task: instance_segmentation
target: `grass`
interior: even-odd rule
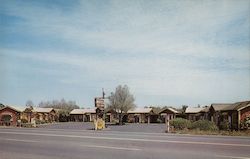
[[[173,133],[182,134],[200,135],[217,135],[232,136],[249,136],[250,138],[250,130],[238,131],[226,131],[222,130],[214,131],[209,130],[211,131],[206,131],[197,129],[189,130],[190,129],[186,129],[184,130],[178,130],[173,132]]]

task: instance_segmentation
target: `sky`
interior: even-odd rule
[[[159,0],[155,1],[149,0],[116,0],[112,1],[106,0],[17,0],[1,0],[0,13],[0,103],[23,106],[27,100],[32,100],[35,105],[42,101],[66,99],[75,101],[81,107],[94,107],[94,97],[102,96],[103,87],[107,96],[119,85],[128,85],[130,91],[135,97],[135,104],[139,107],[154,105],[179,107],[183,105],[195,106],[199,105],[209,105],[213,103],[227,103],[250,100],[250,0],[225,0],[212,1],[208,0],[200,1],[191,0],[185,1]]]

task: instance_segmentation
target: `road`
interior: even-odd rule
[[[250,137],[204,136],[180,135],[173,134],[157,133],[128,132],[106,131],[58,129],[36,128],[0,128],[0,158],[5,159],[84,159],[165,159],[226,159],[230,158],[235,159],[250,159]]]

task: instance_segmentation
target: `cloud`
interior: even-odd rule
[[[23,61],[29,61],[27,65],[33,63],[38,63],[34,69],[44,75],[59,77],[57,82],[68,85],[87,85],[106,86],[110,91],[119,84],[127,83],[139,96],[173,96],[187,99],[190,95],[197,99],[205,99],[208,95],[211,100],[219,98],[224,99],[233,99],[236,95],[233,90],[241,90],[240,96],[245,97],[250,94],[246,88],[250,88],[249,79],[250,62],[249,48],[250,37],[249,6],[249,1],[224,1],[194,2],[190,1],[184,2],[160,1],[112,1],[102,4],[89,1],[80,1],[75,5],[63,5],[52,4],[49,8],[45,3],[37,4],[38,2],[26,3],[13,2],[6,1],[1,8],[4,15],[19,18],[13,25],[1,27],[8,33],[24,33],[16,42],[21,44],[19,48],[11,47],[0,44],[2,55],[7,58],[17,58]],[[57,45],[51,44],[46,47],[43,43],[33,42],[37,39],[47,41],[54,38]],[[22,39],[29,40],[34,43],[25,43]],[[221,88],[218,92],[214,93],[214,88]]]
[[[228,92],[233,92],[237,83],[241,81],[246,84],[241,86],[240,90],[244,90],[244,87],[250,87],[247,76],[244,69],[250,70],[248,66],[238,66],[237,62],[228,66],[227,62],[220,64],[224,61],[219,61],[218,64],[212,60],[212,64],[217,65],[223,65],[221,66],[214,66],[214,69],[209,69],[205,66],[201,67],[200,63],[187,60],[188,61],[182,60],[184,61],[170,59],[166,57],[148,57],[140,59],[131,57],[121,59],[117,58],[84,56],[85,55],[76,55],[57,53],[38,53],[34,54],[30,52],[13,52],[5,50],[6,54],[16,54],[13,56],[30,61],[45,63],[45,65],[52,65],[65,66],[57,68],[57,70],[52,70],[49,68],[39,70],[36,70],[49,76],[63,73],[58,80],[60,82],[64,84],[71,84],[80,85],[85,81],[90,81],[107,86],[110,90],[118,84],[122,83],[127,84],[133,88],[133,90],[139,94],[156,95],[174,95],[189,96],[192,89],[192,95],[197,97],[208,93],[212,93],[214,88],[224,88],[221,90],[230,89],[232,90]],[[219,70],[217,67],[227,67]]]
[[[145,5],[141,2],[134,4],[119,1],[119,3],[111,1],[110,5],[100,5],[99,11],[94,4],[85,1],[67,16],[62,10],[55,8],[45,8],[24,3],[23,7],[8,7],[9,11],[8,14],[20,17],[25,20],[20,28],[21,32],[25,26],[25,31],[35,35],[45,36],[49,38],[55,37],[59,37],[64,40],[68,41],[68,43],[77,45],[83,48],[87,46],[95,48],[102,48],[116,53],[129,52],[135,54],[139,53],[143,54],[147,53],[162,54],[171,54],[201,56],[211,56],[215,57],[220,56],[227,58],[228,54],[232,56],[245,58],[249,47],[240,51],[237,56],[233,54],[240,48],[228,46],[224,47],[217,44],[224,41],[216,36],[229,23],[248,13],[249,9],[244,1],[237,3],[232,2],[228,3],[223,2],[213,3],[210,2],[206,3],[176,3],[164,2],[154,3],[150,6]],[[243,25],[230,28],[230,33],[246,35],[244,31],[249,32],[249,22],[246,17]],[[247,27],[243,30],[238,28],[243,26]],[[226,38],[228,36],[222,35]]]

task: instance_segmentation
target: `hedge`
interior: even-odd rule
[[[176,118],[170,121],[170,125],[174,127],[176,131],[177,130],[192,129],[197,129],[207,131],[214,131],[218,130],[218,128],[215,124],[215,123],[212,122],[207,120],[200,120],[193,122],[192,122],[189,120],[181,118]]]
[[[192,129],[197,129],[207,131],[217,131],[218,129],[218,128],[215,124],[214,122],[206,120],[200,120],[193,122],[191,128]]]
[[[170,125],[174,127],[175,129],[180,130],[187,129],[191,127],[191,121],[190,121],[186,119],[181,118],[177,118],[175,119],[174,119],[170,121]]]

